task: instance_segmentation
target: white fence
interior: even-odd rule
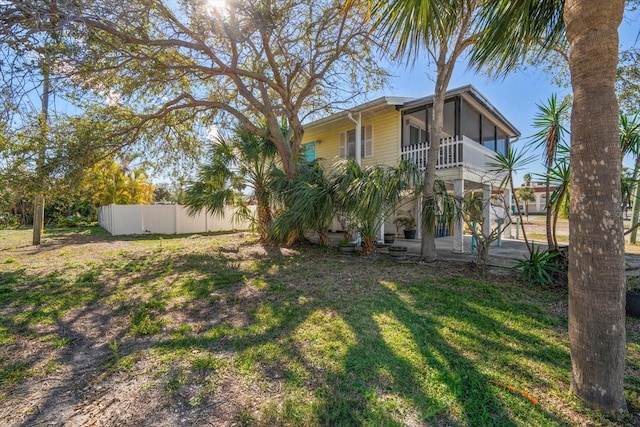
[[[184,206],[178,205],[111,205],[99,207],[98,221],[100,226],[113,235],[152,234],[182,234],[238,230],[245,230],[250,228],[250,221],[235,222],[233,216],[235,209],[227,206],[223,216],[213,216],[203,211],[191,217]],[[255,214],[255,206],[250,206],[251,211]]]

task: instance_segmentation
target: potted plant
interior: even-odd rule
[[[390,246],[388,249],[390,256],[396,259],[402,259],[406,258],[407,251],[407,247],[405,246]]]
[[[384,233],[384,243],[387,244],[393,244],[395,240],[395,233]]]
[[[627,279],[626,305],[625,309],[626,315],[631,317],[640,318],[640,277],[631,277]]]
[[[356,243],[343,239],[338,242],[338,247],[339,251],[344,252],[353,252],[355,251]]]
[[[397,228],[402,228],[403,230],[405,239],[415,239],[416,235],[416,221],[411,212],[408,212],[406,216],[401,216],[396,218],[394,222]]]

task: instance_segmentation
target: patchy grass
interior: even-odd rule
[[[546,242],[547,240],[546,234],[540,233],[529,233],[528,232],[527,237],[532,240]],[[565,235],[558,235],[557,234],[556,239],[559,243],[568,243],[569,241],[569,236]]]
[[[288,249],[264,247],[245,235],[145,236],[118,240],[96,230],[47,232],[41,249],[29,247],[29,230],[0,231],[0,253],[17,261],[0,265],[0,417],[10,425],[49,423],[132,425],[222,424],[255,425],[348,425],[541,426],[592,424],[599,425],[634,424],[640,407],[640,322],[629,318],[626,393],[632,414],[618,423],[584,407],[569,392],[570,359],[567,336],[566,295],[555,291],[539,291],[506,280],[477,277],[466,265],[442,262],[429,266],[395,263],[382,256],[375,258],[349,256],[311,246]]]

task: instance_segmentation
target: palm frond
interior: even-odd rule
[[[527,55],[533,58],[544,58],[546,54],[565,39],[563,16],[564,0],[523,0],[519,1],[503,0],[485,0],[477,18],[479,27],[484,29],[476,38],[470,57],[470,65],[478,70],[482,68],[490,69],[495,76],[504,76],[518,67]]]

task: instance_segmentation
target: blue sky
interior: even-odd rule
[[[540,69],[530,67],[511,74],[504,79],[494,80],[468,70],[464,61],[460,60],[456,65],[449,87],[450,89],[470,84],[477,88],[523,135],[517,145],[526,144],[525,138],[536,132],[531,124],[536,113],[536,104],[543,103],[555,92],[561,98],[571,91],[554,85],[548,75]],[[421,97],[433,94],[435,78],[434,67],[419,59],[414,66],[408,68],[402,65],[390,70],[396,76],[391,79],[389,88],[371,95],[371,100],[383,95],[392,96]],[[640,10],[632,13],[627,13],[619,30],[622,49],[640,45],[639,35],[640,31]],[[543,173],[542,161],[536,161],[529,166],[529,173]],[[516,185],[521,185],[522,175],[528,171],[524,171],[514,177]],[[625,166],[632,166],[632,159],[625,159]]]

